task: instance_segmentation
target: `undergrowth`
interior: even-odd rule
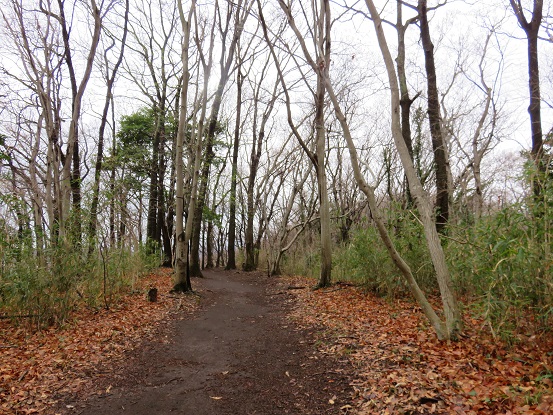
[[[465,303],[465,308],[484,321],[494,335],[509,341],[516,341],[518,335],[550,331],[553,321],[553,270],[552,241],[550,228],[552,224],[550,211],[540,206],[540,214],[536,214],[536,207],[527,203],[523,205],[511,205],[481,218],[450,225],[442,241],[452,277],[460,299]],[[335,245],[333,253],[333,280],[351,281],[361,285],[378,296],[412,298],[408,288],[392,261],[374,226],[368,223],[360,223],[351,229],[349,240]],[[420,223],[412,213],[393,207],[388,211],[387,226],[399,252],[410,266],[421,288],[429,295],[440,295]],[[288,273],[318,278],[318,247],[299,246],[296,252],[290,253],[284,264]]]
[[[54,325],[62,325],[69,317],[72,311],[81,303],[94,308],[109,308],[116,302],[120,294],[133,289],[137,278],[157,265],[156,258],[142,250],[135,252],[120,248],[100,249],[90,255],[80,249],[59,247],[41,251],[39,255],[30,243],[8,243],[5,238],[0,243],[0,318],[9,318],[15,321],[27,323],[38,328]]]

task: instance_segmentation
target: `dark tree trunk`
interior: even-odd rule
[[[105,131],[107,124],[110,105],[113,106],[113,88],[116,76],[123,59],[128,29],[129,0],[125,0],[125,9],[123,33],[121,40],[121,48],[118,59],[110,75],[106,74],[107,78],[107,85],[106,96],[98,136],[98,146],[95,167],[95,172],[90,217],[88,226],[89,250],[89,255],[93,251],[96,244],[97,224],[100,184],[101,173],[103,164],[103,158]],[[108,58],[104,55],[106,62]]]
[[[205,156],[204,163],[200,179],[200,186],[198,194],[198,201],[194,226],[191,241],[192,242],[190,264],[190,274],[193,276],[202,276],[199,264],[199,252],[200,232],[205,202],[208,178],[212,160],[214,155],[213,150],[213,144],[218,123],[218,117],[222,101],[223,92],[228,80],[231,66],[234,61],[234,56],[244,25],[245,20],[248,15],[249,7],[241,7],[242,3],[240,0],[237,6],[233,11],[235,12],[234,27],[231,43],[226,51],[227,28],[220,28],[223,39],[222,50],[220,61],[220,77],[216,91],[214,95],[212,108],[210,114],[207,135]]]
[[[543,159],[543,135],[541,121],[541,101],[539,71],[538,36],[543,17],[543,0],[534,0],[533,5],[532,18],[529,22],[524,15],[524,11],[520,3],[514,0],[509,1],[520,25],[526,34],[528,46],[528,61],[529,83],[530,103],[528,109],[531,125],[532,145],[531,154],[538,172],[544,173],[546,169]],[[541,178],[533,178],[532,183],[533,191],[537,201],[541,200],[542,186],[540,182]]]
[[[402,7],[401,0],[397,0],[397,19],[396,28],[398,35],[398,54],[396,59],[400,94],[401,122],[402,135],[408,150],[411,160],[413,160],[413,152],[412,135],[410,121],[410,113],[411,107],[418,95],[412,99],[410,98],[407,83],[405,67],[405,33],[407,28],[412,21],[411,19],[405,24],[403,24],[402,17]],[[404,179],[405,194],[407,206],[413,206],[413,200],[406,177]]]
[[[199,186],[197,203],[195,211],[193,229],[191,237],[190,262],[190,275],[193,277],[203,277],[201,270],[200,253],[201,234],[203,218],[203,212],[205,204],[210,170],[214,155],[213,144],[215,132],[215,128],[217,121],[210,119],[206,147],[204,154],[203,166],[200,175],[200,186]]]
[[[81,203],[82,199],[81,192],[81,184],[80,161],[78,138],[78,128],[75,126],[75,137],[76,137],[73,149],[73,155],[72,159],[73,165],[71,176],[71,181],[72,203],[73,208],[72,225],[71,231],[74,236],[74,243],[80,246],[82,242],[82,235],[81,214],[82,216]]]
[[[149,242],[156,242],[157,219],[158,203],[158,179],[159,135],[155,134],[154,136],[153,151],[150,168],[150,173],[149,196],[148,206],[147,229],[146,235]]]
[[[447,159],[445,145],[441,128],[441,121],[436,71],[434,59],[434,46],[431,40],[428,21],[426,0],[419,0],[418,7],[420,22],[421,39],[423,45],[427,78],[428,108],[428,115],[434,155],[436,182],[436,206],[437,210],[436,221],[436,227],[439,232],[443,232],[449,218],[449,194],[447,174]]]
[[[254,204],[254,187],[261,154],[261,147],[264,137],[264,131],[260,131],[254,139],[254,144],[252,148],[250,167],[250,174],[248,178],[247,195],[247,211],[246,215],[247,219],[245,235],[245,240],[246,256],[243,271],[252,271],[256,269],[254,234],[254,217],[255,213]],[[256,129],[254,120],[254,130]]]
[[[228,260],[225,269],[229,270],[237,268],[235,255],[236,227],[236,198],[237,176],[237,170],[238,154],[240,139],[241,111],[243,77],[238,67],[237,76],[237,107],[234,137],[232,161],[232,165],[231,186],[229,200],[229,220],[228,243]]]
[[[213,255],[214,245],[214,225],[213,220],[210,219],[207,224],[206,239],[206,268],[210,269],[215,267]]]

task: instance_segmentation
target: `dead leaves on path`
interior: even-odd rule
[[[301,325],[316,326],[323,330],[323,338],[319,345],[320,352],[348,360],[354,367],[355,377],[351,385],[354,391],[354,403],[358,414],[456,414],[460,415],[487,414],[553,414],[553,342],[533,337],[523,339],[518,345],[508,348],[493,339],[485,332],[480,330],[481,322],[468,319],[464,338],[458,342],[439,342],[417,306],[410,302],[400,301],[389,302],[365,293],[354,287],[344,286],[325,290],[296,290],[292,293],[298,298],[298,305],[291,315]],[[295,277],[284,282],[291,285],[311,285],[304,279]]]
[[[92,310],[84,307],[73,314],[73,320],[61,329],[53,328],[37,332],[23,326],[17,327],[6,321],[0,321],[0,414],[24,414],[43,413],[56,404],[58,397],[64,394],[75,394],[87,388],[87,393],[106,393],[106,390],[95,390],[93,380],[120,364],[125,352],[138,346],[142,339],[154,338],[156,334],[156,323],[177,309],[192,310],[197,307],[197,299],[191,296],[166,296],[172,285],[170,270],[165,269],[142,279],[136,292],[123,297],[118,305],[109,310]],[[145,293],[150,286],[155,286],[160,294],[156,303],[148,302]]]

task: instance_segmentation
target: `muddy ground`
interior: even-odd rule
[[[192,316],[178,316],[165,323],[159,332],[160,341],[145,342],[126,356],[126,363],[121,367],[115,367],[98,380],[105,392],[99,396],[65,396],[55,413],[91,415],[126,414],[132,415],[173,414],[199,415],[240,414],[302,414],[345,414],[350,392],[347,363],[317,353],[315,333],[299,329],[287,317],[287,310],[294,305],[289,288],[277,279],[269,279],[259,273],[230,272],[215,270],[204,272],[205,278],[192,280],[195,287],[201,287],[201,309]]]

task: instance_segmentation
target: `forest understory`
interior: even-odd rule
[[[313,291],[314,280],[303,277],[267,278],[260,273],[227,272],[217,271],[218,278],[258,285],[257,298],[286,312],[279,317],[286,330],[309,334],[296,347],[307,347],[306,369],[310,377],[323,379],[331,385],[347,379],[346,396],[324,396],[309,410],[310,402],[271,412],[254,413],[322,413],[357,414],[546,414],[553,412],[553,338],[550,333],[520,335],[508,345],[493,337],[484,323],[465,312],[465,329],[462,341],[439,342],[415,302],[379,298],[350,283],[337,283],[328,288]],[[88,399],[109,397],[122,379],[136,372],[137,356],[146,342],[154,348],[174,342],[169,328],[171,321],[197,318],[203,314],[204,299],[213,292],[204,288],[205,281],[198,280],[196,294],[182,295],[168,294],[171,287],[170,269],[162,269],[149,275],[116,305],[108,309],[78,308],[63,327],[38,330],[22,322],[15,324],[6,319],[0,321],[2,364],[0,368],[0,414],[33,414],[82,413]],[[158,290],[158,302],[148,302],[144,293],[154,285]],[[260,367],[282,358],[267,352]],[[283,383],[302,389],[286,370]],[[265,331],[267,327],[258,323],[250,325],[250,330]],[[317,397],[319,392],[307,390],[304,395]],[[263,331],[248,337],[267,336]],[[239,393],[235,401],[243,401]]]

